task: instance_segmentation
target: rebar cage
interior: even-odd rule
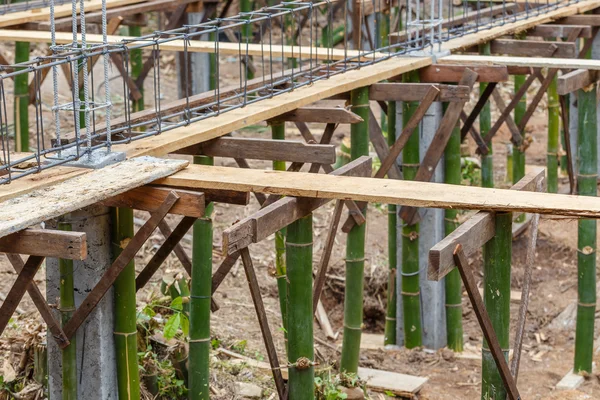
[[[516,3],[503,0],[454,2],[449,0],[409,1],[361,0],[357,1],[331,0],[316,2],[291,1],[249,12],[218,18],[134,38],[125,38],[110,42],[107,34],[106,5],[104,1],[101,22],[101,39],[86,33],[85,1],[72,0],[73,18],[72,40],[58,44],[53,12],[56,1],[50,0],[52,41],[47,55],[38,56],[25,63],[0,66],[0,183],[8,183],[12,180],[91,155],[95,149],[110,152],[112,146],[152,136],[279,95],[347,71],[414,52],[437,52],[444,42],[464,35],[538,15],[576,1],[527,0]],[[174,47],[181,51],[182,75],[189,76],[189,58],[196,52],[208,53],[211,60],[214,87],[199,93],[183,78],[179,101],[165,100],[161,71],[165,69],[160,56]],[[31,152],[21,153],[15,133],[15,110],[10,110],[14,98],[13,81],[23,74],[28,75],[30,104],[35,110],[35,121],[29,125]],[[147,58],[139,77],[131,78],[132,52],[140,50]],[[237,75],[235,84],[223,84],[221,77],[224,57],[233,65]],[[141,97],[138,85],[144,92],[146,110],[133,113],[131,103]],[[52,75],[52,91],[45,90],[43,82],[47,75]],[[103,61],[102,71],[95,70],[94,66],[99,59]],[[17,4],[3,4],[6,12]],[[61,82],[68,83],[70,90],[65,91]],[[142,85],[147,76],[153,84]],[[353,34],[352,25],[361,25]]]

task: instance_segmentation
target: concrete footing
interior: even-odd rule
[[[117,389],[113,335],[113,293],[111,288],[102,300],[82,325],[76,334],[78,387],[78,398],[82,399],[117,400]],[[108,208],[94,205],[70,214],[65,220],[71,222],[73,231],[86,232],[88,247],[88,258],[84,261],[74,261],[75,304],[78,308],[111,263],[110,234],[110,220]],[[62,399],[62,352],[52,337],[48,336],[49,392],[51,399]],[[49,303],[57,304],[59,300],[60,273],[57,259],[47,259],[46,269],[47,279],[47,298]],[[54,309],[55,317],[60,320],[59,312]],[[56,225],[56,221],[49,221],[48,226]]]

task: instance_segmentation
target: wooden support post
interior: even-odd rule
[[[587,87],[600,80],[600,75],[598,71],[582,69],[577,69],[558,77],[557,84],[557,91],[559,95],[565,95]]]
[[[362,122],[362,118],[347,109],[339,107],[302,107],[290,112],[278,116],[268,121],[271,123],[284,122],[324,123],[351,124]]]
[[[470,95],[468,86],[441,84],[419,83],[378,83],[370,86],[369,91],[369,98],[373,101],[423,101],[429,95],[431,88],[437,89],[434,101],[448,102],[468,100]]]
[[[590,26],[582,25],[567,25],[541,24],[527,31],[527,36],[532,36],[555,39],[556,38],[566,38],[570,36],[572,32],[577,32],[577,37],[582,38],[592,38],[592,29]]]
[[[0,252],[42,256],[75,260],[84,260],[87,256],[87,243],[85,233],[79,232],[67,232],[58,230],[46,229],[33,229],[31,228],[0,238]]]
[[[575,43],[563,42],[535,41],[531,40],[497,39],[491,41],[491,54],[505,54],[513,56],[543,57],[547,57],[549,52],[553,53],[552,55],[558,58],[575,58],[577,55],[577,51]]]
[[[509,80],[509,76],[506,66],[466,65],[436,64],[428,66],[419,70],[421,82],[438,83],[459,82],[459,85],[466,86],[461,82],[465,71],[468,69],[475,73],[477,82],[503,82]]]
[[[133,189],[121,194],[103,201],[101,203],[110,207],[121,207],[153,212],[157,211],[172,191],[175,191],[180,198],[170,211],[171,214],[175,214],[199,218],[204,214],[205,202],[205,197],[202,192],[183,190],[176,190],[150,186],[144,186]]]

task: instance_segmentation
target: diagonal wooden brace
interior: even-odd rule
[[[146,266],[136,278],[136,292],[147,284],[147,283],[160,267],[169,255],[179,243],[192,226],[197,219],[194,217],[184,217],[179,223],[169,236],[167,236],[161,247],[156,252]],[[187,273],[191,275],[191,270]]]
[[[211,294],[214,295],[214,294],[227,275],[231,269],[235,264],[240,256],[240,252],[236,252],[229,255],[224,259],[219,267],[212,277],[212,283]],[[213,298],[211,298],[211,311],[216,312],[219,308]]]
[[[570,194],[575,194],[577,184],[574,176],[572,154],[569,125],[569,118],[568,109],[565,96],[559,96],[559,102],[561,109],[561,116],[564,136],[566,157],[567,157],[567,171],[569,179],[570,190]]]
[[[36,284],[32,281],[27,287],[27,291],[43,319],[46,322],[48,329],[61,349],[67,347],[70,343],[59,323],[53,316],[49,306]],[[8,253],[6,255],[16,272],[19,273],[24,269],[24,263],[20,255]]]
[[[461,245],[457,244],[454,253],[454,259],[463,281],[466,290],[471,302],[480,326],[483,332],[486,341],[490,347],[490,351],[493,357],[510,400],[520,400],[520,396],[515,381],[512,376],[496,335],[487,311],[485,307],[466,257]]]
[[[553,68],[548,70],[547,76],[544,79],[541,86],[532,99],[530,104],[528,106],[525,113],[519,123],[518,128],[520,132],[524,132],[526,126],[536,109],[539,103],[543,97],[554,78],[557,74],[559,70],[558,68]]]
[[[464,122],[461,131],[461,139],[464,139],[473,126],[474,122],[481,112],[495,89],[497,85],[497,82],[489,82],[484,91],[480,96],[478,101],[472,111]],[[480,137],[473,136],[479,148],[480,154],[485,155],[489,153],[489,149],[485,143],[486,142],[479,142]]]
[[[278,395],[280,400],[284,400],[286,396],[285,384],[282,375],[276,349],[274,344],[272,335],[270,330],[266,313],[260,292],[260,290],[250,254],[248,248],[241,249],[241,255],[252,298],[267,352],[273,375]]]
[[[522,141],[522,137],[518,127],[512,118],[506,118],[504,121],[509,129],[511,136],[511,141],[513,144],[518,146]],[[501,113],[504,113],[506,109],[506,106],[499,91],[495,89],[492,94],[493,99]]]
[[[464,100],[459,102],[453,102],[449,104],[437,130],[415,176],[414,180],[417,181],[429,182],[444,152],[447,143],[464,107],[468,100]],[[402,207],[399,212],[399,216],[409,225],[415,224],[420,218],[416,208],[410,207]],[[478,74],[467,68],[464,71],[459,84],[472,88],[478,78]]]
[[[106,271],[96,285],[73,314],[71,318],[64,327],[64,331],[68,338],[71,338],[87,317],[101,300],[123,270],[135,256],[139,250],[152,234],[157,227],[160,221],[164,219],[167,214],[180,197],[175,192],[171,192],[166,198],[162,205],[158,208],[132,238],[120,254]]]
[[[186,271],[191,278],[192,265],[191,261],[188,255],[180,243],[177,243],[173,249],[173,251]],[[163,220],[159,223],[158,227],[161,232],[165,238],[169,237],[172,233],[172,230],[169,225],[167,221]]]
[[[0,335],[2,334],[5,328],[16,309],[26,291],[42,263],[45,258],[44,256],[30,256],[18,275],[5,300],[0,308]]]

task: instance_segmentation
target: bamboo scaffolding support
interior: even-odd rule
[[[77,355],[76,338],[72,337],[68,346],[62,349],[62,400],[77,400]],[[60,310],[62,325],[66,324],[70,319],[75,309],[73,266],[73,260],[59,259],[60,279]],[[58,228],[65,231],[72,231],[71,224],[67,223],[59,223]]]
[[[344,303],[344,327],[341,362],[340,366],[342,371],[356,373],[358,369],[363,313],[363,290],[366,223],[359,226],[355,224],[348,234],[346,253],[346,283]],[[363,119],[363,122],[351,125],[351,156],[352,160],[369,154],[369,136],[368,131],[369,127],[370,109],[368,95],[369,91],[368,86],[351,91],[351,97],[352,111]],[[366,205],[361,211],[366,216]]]
[[[397,231],[396,227],[397,221],[397,206],[389,203],[388,208],[388,264],[389,270],[387,304],[384,338],[384,345],[389,345],[396,344],[396,333],[397,325],[396,314],[397,308],[396,285],[397,251]],[[396,110],[397,102],[388,102],[388,132],[387,141],[390,148],[395,144],[396,138]]]
[[[547,151],[547,189],[549,193],[557,193],[558,189],[558,164],[560,120],[560,108],[557,90],[557,77],[555,76],[547,91],[548,101],[548,128]]]
[[[29,74],[23,73],[14,77],[14,126],[15,148],[17,152],[29,152],[29,117],[28,113],[29,99],[29,91],[28,82]],[[15,64],[29,61],[30,43],[28,42],[17,41],[15,44]]]
[[[139,77],[142,71],[143,65],[142,49],[132,49],[130,53],[131,67],[131,77],[135,80]],[[137,100],[133,100],[132,109],[133,112],[136,112],[144,110],[144,106],[143,85],[139,85],[139,91],[143,96]],[[129,35],[137,37],[142,36],[141,27],[139,26],[132,25],[128,27]]]
[[[481,156],[481,186],[490,188],[494,187],[494,176],[493,153],[493,145],[490,141],[488,148],[489,150],[487,154]],[[479,116],[480,134],[484,139],[491,128],[491,108],[489,100],[482,109]],[[479,53],[482,55],[490,55],[490,43],[487,43],[479,45]],[[479,91],[480,95],[484,93],[488,83],[480,83],[480,89]],[[447,235],[450,232],[446,232]]]

